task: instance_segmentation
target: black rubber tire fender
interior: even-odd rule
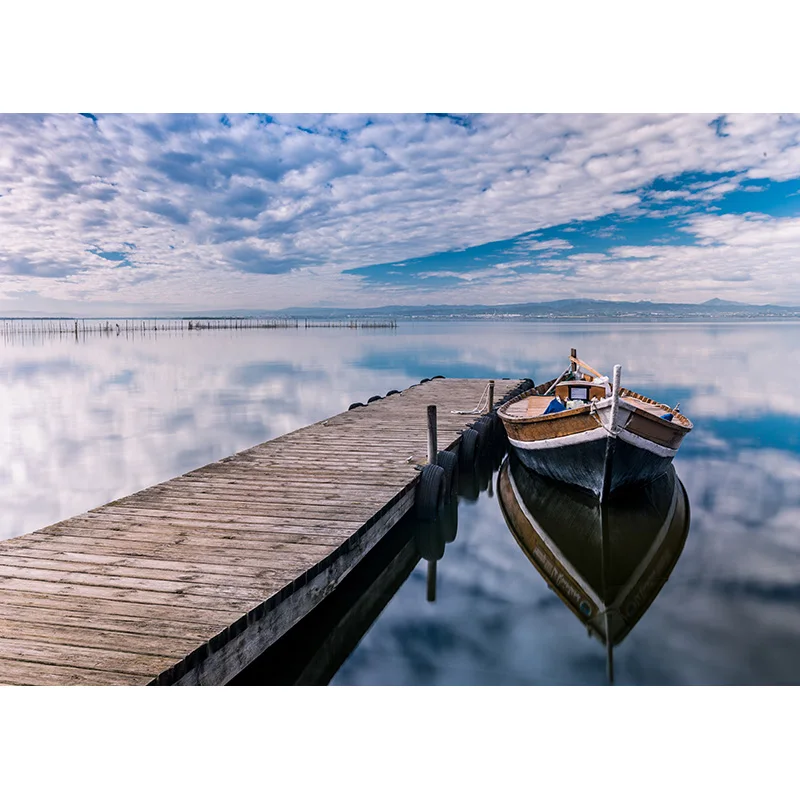
[[[416,492],[415,503],[418,519],[425,521],[432,521],[438,518],[445,503],[445,478],[444,469],[438,465],[428,464],[422,470]]]
[[[443,537],[446,544],[449,544],[456,540],[458,529],[458,507],[457,503],[453,503],[445,509],[439,523],[442,528]]]
[[[393,395],[400,394],[400,391],[395,389],[391,389],[393,390],[389,390],[386,394],[386,398]]]
[[[482,443],[482,437],[479,431],[472,428],[467,428],[462,434],[459,449],[459,462],[462,468],[471,468],[477,459],[481,449]]]
[[[437,455],[437,465],[443,468],[445,475],[445,502],[449,503],[452,497],[456,496],[458,489],[458,457],[455,452],[447,451],[439,451]]]
[[[369,404],[377,401],[383,399],[382,396],[378,395],[374,395],[369,398],[367,402]]]
[[[363,407],[364,405],[363,403],[359,402],[354,402],[348,407],[348,411],[359,407]]]
[[[483,416],[473,422],[470,427],[478,432],[483,441],[484,444],[492,440],[494,432],[493,426],[491,418],[487,416]]]

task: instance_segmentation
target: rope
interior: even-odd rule
[[[469,411],[465,410],[451,410],[449,413],[463,415],[467,415],[482,414],[489,411],[488,404],[489,385],[488,382],[475,409]]]
[[[597,402],[596,398],[590,401],[590,416],[593,416],[596,420],[608,433],[611,437],[616,438],[617,436],[617,432],[613,430],[605,424],[600,417],[596,407]]]

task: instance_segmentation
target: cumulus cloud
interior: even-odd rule
[[[643,201],[677,202],[691,195],[712,201],[734,192],[745,178],[784,180],[800,176],[800,119],[794,116],[728,115],[717,125],[713,115],[479,115],[463,117],[428,115],[97,115],[92,118],[80,115],[9,115],[0,117],[0,272],[17,280],[0,283],[0,300],[14,302],[13,291],[33,291],[57,305],[86,300],[195,307],[201,297],[254,307],[327,302],[372,305],[382,303],[388,292],[342,270],[467,248],[574,221],[595,219],[617,212],[635,213]],[[774,284],[758,282],[763,269],[752,262],[755,237],[768,238],[769,220],[746,218],[735,222],[694,221],[695,230],[738,262],[726,277],[750,275],[758,296],[773,298]],[[691,254],[665,246],[661,260],[679,257],[678,273],[699,268],[700,279],[679,281],[680,290],[697,298],[723,274],[713,265],[706,269],[707,247]],[[123,251],[125,242],[135,244],[135,253],[111,271],[94,254]],[[697,172],[696,185],[679,189],[652,186],[658,179]],[[507,290],[486,276],[483,300],[502,302]],[[566,249],[571,245],[529,239],[528,251]],[[713,224],[729,225],[729,233],[748,241],[714,239]],[[543,284],[537,296],[564,296],[565,286]],[[579,293],[606,294],[601,283],[593,283]],[[591,278],[597,262],[575,276]],[[659,271],[659,291],[672,289]],[[789,249],[794,233],[780,228]],[[147,269],[147,279],[131,275]]]

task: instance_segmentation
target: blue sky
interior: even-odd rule
[[[108,115],[0,115],[0,312],[136,313],[297,306],[373,306],[398,303],[509,303],[573,297],[700,302],[716,297],[745,302],[800,303],[800,117],[788,115],[561,115],[268,115]]]

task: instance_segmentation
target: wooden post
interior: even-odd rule
[[[494,409],[494,399],[495,381],[490,379],[488,389],[488,411],[491,415]]]
[[[576,359],[577,359],[577,353],[576,348],[572,348],[570,352],[571,359]],[[577,365],[571,360],[570,362],[570,366],[573,372]]]
[[[611,490],[611,481],[614,451],[615,451],[619,408],[619,397],[621,377],[621,365],[615,365],[613,372],[613,387],[609,426],[610,432],[606,442],[606,450],[604,464],[603,483],[600,498],[601,505],[607,501]]]
[[[437,440],[437,405],[427,405],[427,428],[428,464],[437,465],[437,453],[438,449]]]
[[[436,598],[436,579],[437,563],[435,560],[427,561],[427,602],[434,602]]]
[[[610,418],[610,427],[612,432],[616,433],[617,425],[618,421],[621,374],[621,365],[615,365],[613,371],[613,388],[611,409]]]

